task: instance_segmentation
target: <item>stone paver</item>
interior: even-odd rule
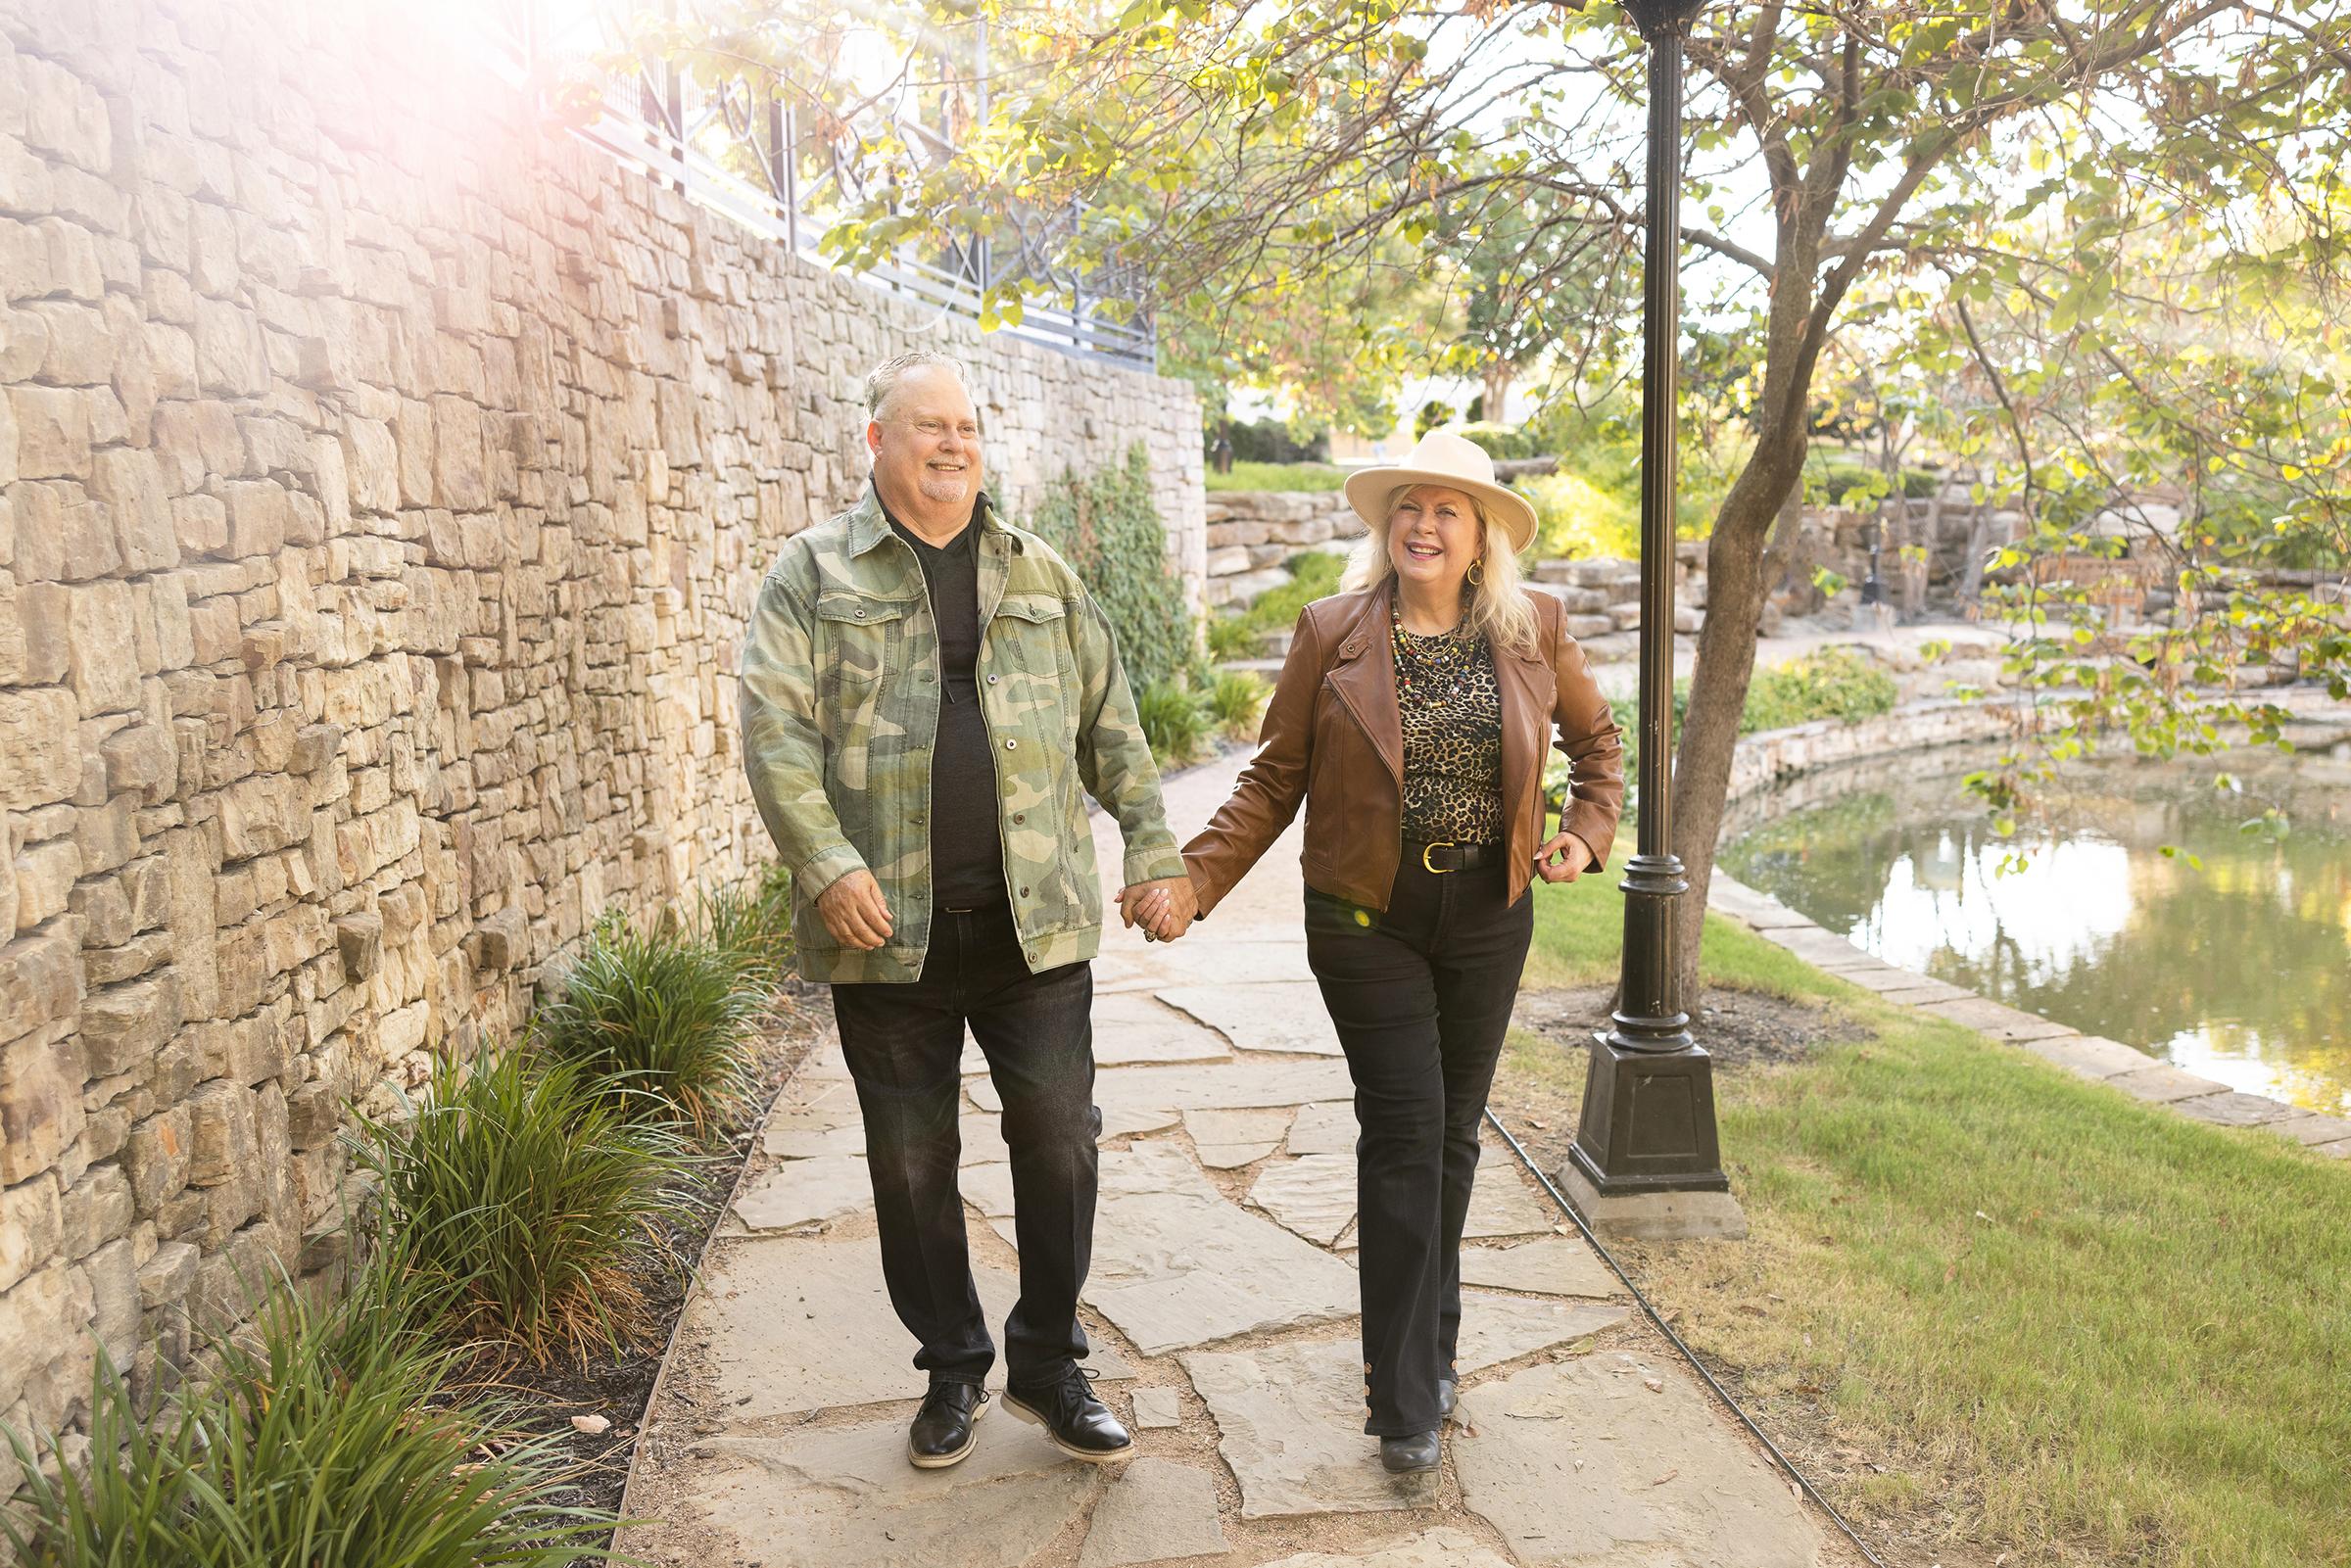
[[[2342,1117],[2308,1112],[2296,1112],[2266,1124],[2264,1130],[2276,1133],[2307,1146],[2323,1146],[2351,1138],[2351,1121]]]
[[[997,1568],[1026,1562],[1080,1517],[1098,1485],[1094,1467],[1065,1457],[1035,1428],[1010,1419],[987,1422],[972,1457],[947,1470],[916,1471],[906,1463],[904,1422],[893,1419],[873,1425],[808,1431],[782,1438],[713,1437],[702,1446],[710,1457],[695,1460],[696,1496],[677,1512],[732,1541],[740,1559],[777,1568]]]
[[[882,1279],[879,1244],[874,1238],[770,1237],[726,1250],[709,1268],[702,1293],[689,1309],[689,1328],[707,1339],[710,1358],[731,1394],[730,1419],[748,1423],[922,1396],[926,1376],[912,1365],[913,1344],[898,1328]],[[1019,1289],[1013,1276],[982,1264],[973,1273],[990,1331],[999,1337]],[[1109,1382],[1132,1377],[1132,1369],[1112,1353],[1098,1348],[1088,1361]],[[1001,1385],[1001,1363],[990,1381]]]
[[[1831,971],[1857,970],[1879,965],[1880,961],[1856,947],[1845,938],[1820,928],[1789,927],[1769,930],[1762,933],[1770,940],[1808,962]]]
[[[1286,1143],[1287,1150],[1291,1155],[1340,1154],[1353,1156],[1361,1129],[1350,1099],[1301,1106],[1291,1126]]]
[[[1314,1100],[1352,1096],[1352,1082],[1342,1060],[1259,1059],[1219,1065],[1113,1068],[1096,1073],[1095,1099],[1107,1117],[1116,1111],[1148,1111],[1163,1114],[1171,1123],[1182,1110],[1292,1107]],[[1001,1111],[1001,1099],[991,1081],[981,1079],[970,1083],[967,1092],[983,1110]]]
[[[1213,1169],[1236,1168],[1263,1160],[1279,1148],[1294,1115],[1287,1107],[1250,1110],[1196,1110],[1183,1113],[1183,1123],[1202,1164]]]
[[[2294,1115],[2294,1108],[2267,1097],[2236,1091],[2225,1092],[2171,1102],[2174,1110],[2201,1120],[2228,1126],[2252,1126],[2274,1123]]]
[[[1160,1000],[1179,1009],[1219,1032],[1244,1050],[1339,1056],[1342,1050],[1318,987],[1311,979],[1252,984],[1225,983],[1164,988],[1156,993]]]
[[[1124,1464],[1093,1512],[1079,1562],[1080,1568],[1119,1568],[1223,1554],[1230,1548],[1220,1523],[1215,1478],[1206,1468],[1144,1455]]]
[[[1511,1248],[1463,1247],[1461,1276],[1464,1283],[1528,1293],[1596,1298],[1616,1295],[1622,1287],[1582,1240],[1551,1237]]]
[[[2121,1042],[2097,1036],[2068,1034],[2024,1042],[2024,1048],[2033,1054],[2085,1077],[2104,1078],[2155,1065],[2148,1055]]]
[[[1316,1155],[1279,1161],[1262,1169],[1250,1191],[1250,1200],[1299,1235],[1325,1246],[1334,1243],[1353,1221],[1356,1208],[1356,1162],[1352,1155]]]
[[[2226,1092],[2226,1085],[2167,1064],[2152,1063],[2146,1067],[2113,1075],[2103,1080],[2139,1099],[2166,1104]]]
[[[1284,1556],[1261,1568],[1511,1568],[1511,1561],[1463,1530],[1439,1528],[1406,1540],[1372,1549],[1340,1554],[1312,1552]]]
[[[2018,1042],[2077,1033],[2073,1028],[1973,994],[1952,1000],[1926,1004],[1921,1010],[2002,1040]]]
[[[840,1218],[871,1207],[871,1180],[862,1154],[828,1154],[784,1162],[752,1183],[736,1201],[733,1212],[743,1224],[755,1231],[783,1229]]]
[[[1244,1518],[1312,1513],[1387,1511],[1426,1506],[1437,1493],[1434,1475],[1391,1477],[1377,1465],[1375,1441],[1364,1435],[1364,1386],[1359,1342],[1351,1337],[1333,1341],[1281,1345],[1245,1353],[1194,1353],[1180,1358],[1196,1392],[1207,1402],[1220,1431],[1220,1451],[1240,1484]]]
[[[1130,1395],[1134,1428],[1142,1431],[1175,1429],[1180,1425],[1180,1402],[1178,1393],[1171,1387],[1135,1388]]]
[[[1725,1427],[1693,1380],[1661,1359],[1653,1366],[1622,1353],[1606,1353],[1536,1366],[1463,1393],[1460,1405],[1469,1427],[1452,1446],[1465,1504],[1494,1526],[1525,1568],[1655,1564],[1685,1568],[1811,1568],[1821,1560],[1822,1534],[1790,1497],[1788,1485]]]

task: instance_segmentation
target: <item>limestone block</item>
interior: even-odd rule
[[[517,907],[509,906],[478,922],[473,936],[473,957],[476,968],[487,974],[503,973],[522,961],[527,951],[527,933],[522,911]]]
[[[111,1241],[128,1235],[134,1216],[134,1205],[129,1182],[120,1164],[110,1161],[93,1165],[64,1194],[61,1204],[61,1237],[58,1245],[67,1259],[78,1259]]]
[[[257,1152],[254,1092],[242,1086],[219,1080],[204,1084],[185,1100],[190,1129],[189,1184],[197,1186],[212,1186],[238,1179],[240,1172],[251,1174]]]
[[[111,167],[112,130],[104,102],[96,89],[61,66],[31,53],[18,57],[24,96],[24,136],[26,144],[94,174],[106,174]]]
[[[348,980],[357,982],[366,979],[374,974],[381,954],[384,922],[378,913],[362,911],[337,918],[333,923],[344,973]]]
[[[187,1187],[191,1157],[191,1121],[186,1106],[172,1106],[132,1126],[121,1151],[122,1167],[131,1184],[137,1213],[151,1217]]]
[[[23,930],[43,925],[68,908],[72,886],[82,868],[80,848],[72,839],[62,838],[25,846],[15,858],[14,868],[18,904],[18,929]]]
[[[159,977],[99,989],[83,999],[80,1016],[81,1038],[92,1076],[105,1077],[139,1071],[179,1026],[181,1008],[177,975],[168,974]]]
[[[66,799],[78,784],[80,765],[76,728],[80,708],[72,691],[52,688],[0,691],[0,807],[21,811]]]
[[[169,733],[158,724],[138,723],[117,732],[101,743],[100,750],[106,769],[108,787],[113,791],[137,790],[146,792],[153,799],[168,798],[176,780],[177,748]]]
[[[135,654],[135,626],[130,586],[120,582],[104,581],[75,585],[67,601],[68,675],[83,717],[134,709],[138,701],[138,666]]]
[[[39,1027],[0,1047],[0,1184],[13,1185],[52,1166],[80,1134],[86,1121],[81,1093],[85,1075],[80,1042],[60,1023]]]
[[[34,932],[0,946],[0,1036],[15,1036],[74,1016],[81,996],[80,974],[74,951],[76,943],[70,929],[62,927]]]
[[[141,1307],[150,1313],[168,1313],[183,1307],[194,1284],[201,1256],[194,1244],[173,1241],[161,1244],[138,1271],[138,1280]]]
[[[220,492],[226,507],[228,529],[227,549],[234,556],[272,555],[285,545],[292,516],[285,488],[271,481],[250,481],[224,484]]]
[[[24,479],[58,478],[81,479],[88,475],[91,461],[91,430],[88,400],[82,392],[65,388],[20,385],[9,388],[16,438],[16,477]]]
[[[55,1256],[65,1235],[57,1183],[53,1173],[44,1170],[25,1181],[0,1191],[0,1292],[5,1292]]]
[[[69,1348],[90,1319],[91,1307],[86,1277],[63,1262],[54,1263],[25,1278],[0,1296],[0,1399],[12,1402],[29,1380]]]

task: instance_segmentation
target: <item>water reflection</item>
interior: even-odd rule
[[[2159,764],[2122,757],[2073,767],[2054,791],[2050,820],[2003,840],[1959,790],[1959,779],[1983,760],[1954,750],[1816,776],[1745,814],[1776,813],[1751,829],[1735,823],[1722,864],[1735,875],[1883,958],[2080,1028],[2136,1044],[2205,1076],[2320,1110],[2351,1114],[2351,746],[2338,732],[2305,734],[2299,754],[2246,753]],[[2273,806],[2287,815],[2291,831],[2281,839],[2245,834],[2238,826]],[[2021,847],[2030,864],[2003,874],[1999,865]],[[2234,775],[2239,790],[2215,788],[2221,774]]]

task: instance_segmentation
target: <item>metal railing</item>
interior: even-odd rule
[[[617,71],[597,69],[592,62],[607,48],[548,34],[539,0],[510,0],[476,13],[478,36],[498,69],[518,86],[542,88],[557,74],[596,89],[594,113],[573,126],[574,134],[633,168],[797,254],[826,262],[819,244],[830,218],[810,208],[811,187],[851,188],[854,173],[840,145],[806,134],[789,103],[742,84],[713,91],[667,62],[644,62]],[[1041,284],[1068,304],[1024,300],[1018,321],[1000,321],[995,330],[1071,355],[1142,371],[1156,370],[1156,333],[1138,277],[1120,277],[1107,269],[1083,275],[1050,263],[1047,246],[1070,236],[1081,213],[1035,214],[1012,248],[976,239],[928,257],[908,252],[849,274],[867,285],[943,312],[979,321],[987,290],[1020,280]],[[943,145],[936,129],[914,125],[900,127],[929,143]]]

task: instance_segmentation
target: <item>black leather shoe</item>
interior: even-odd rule
[[[1382,1437],[1380,1441],[1380,1457],[1384,1468],[1391,1473],[1409,1473],[1434,1470],[1439,1462],[1439,1435],[1436,1430],[1403,1436]]]
[[[1014,1414],[1042,1426],[1051,1442],[1070,1456],[1096,1464],[1128,1458],[1134,1447],[1130,1436],[1106,1405],[1092,1392],[1093,1369],[1073,1367],[1058,1383],[1039,1388],[1004,1390],[1004,1402]]]
[[[1438,1379],[1436,1386],[1436,1396],[1438,1412],[1441,1420],[1451,1418],[1457,1406],[1458,1379],[1452,1375]]]
[[[975,1445],[977,1424],[984,1415],[988,1394],[978,1384],[941,1378],[934,1380],[922,1405],[909,1428],[907,1449],[910,1462],[918,1468],[945,1468],[965,1459]]]

